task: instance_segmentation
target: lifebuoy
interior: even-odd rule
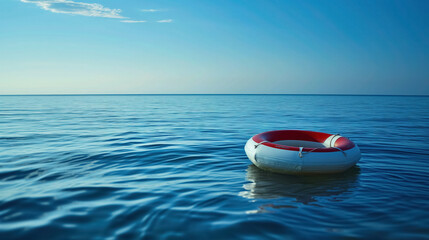
[[[319,132],[296,130],[280,130],[261,133],[254,136],[248,140],[245,146],[245,152],[253,164],[262,169],[274,172],[298,175],[301,174],[311,174],[334,173],[345,171],[356,164],[361,158],[360,150],[357,145],[347,138],[336,134],[331,134]]]

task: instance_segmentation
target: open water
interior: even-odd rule
[[[390,239],[429,239],[429,97],[269,95],[99,95],[95,96],[0,96],[0,239],[282,239],[353,239],[357,238]],[[358,144],[362,152],[362,159],[355,167],[344,173],[335,175],[298,177],[275,174],[259,170],[249,162],[243,148],[248,138],[258,133],[277,129],[300,129],[343,134]]]

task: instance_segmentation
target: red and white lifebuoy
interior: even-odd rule
[[[300,174],[311,174],[334,173],[345,171],[356,164],[360,160],[361,156],[358,146],[347,138],[341,136],[337,134],[330,134],[318,132],[297,130],[279,130],[261,133],[254,136],[248,140],[245,146],[245,151],[248,157],[257,167],[274,172],[299,175]]]

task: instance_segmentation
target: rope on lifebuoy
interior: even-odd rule
[[[254,147],[255,149],[260,145],[263,143],[267,142],[269,141],[263,141],[259,143],[257,143]]]
[[[347,156],[346,152],[342,151],[344,150],[338,147],[332,147],[335,148],[341,151],[346,158]]]
[[[304,154],[307,154],[316,150],[320,148],[313,148],[312,150],[305,152],[301,152],[303,151],[303,147],[300,147],[299,153],[299,157],[302,158]]]
[[[267,141],[263,141],[259,143],[258,143],[253,147],[255,148],[254,159],[257,163],[258,162],[256,157],[257,151],[257,147],[263,143],[265,142],[269,142]]]

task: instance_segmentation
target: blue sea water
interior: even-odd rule
[[[92,96],[0,96],[0,239],[289,239],[357,239],[429,239],[429,97],[381,96],[255,95],[96,95]],[[248,138],[258,133],[278,129],[300,129],[343,134],[358,144],[362,152],[362,158],[357,166],[342,174],[298,177],[265,172],[252,165],[245,155],[243,148]]]

